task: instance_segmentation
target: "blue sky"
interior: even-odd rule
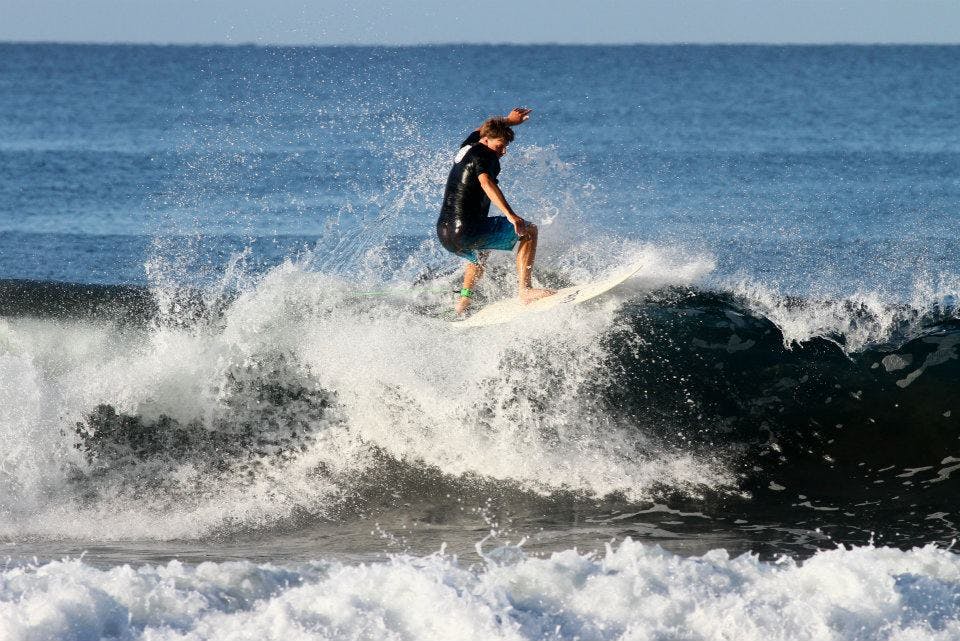
[[[380,2],[357,0],[0,0],[0,41],[312,44],[408,44],[461,42],[560,43],[661,43],[665,42],[724,43],[786,42],[797,43],[960,43],[960,0],[531,0],[464,2],[460,0],[416,0]]]

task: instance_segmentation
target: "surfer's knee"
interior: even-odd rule
[[[532,223],[527,223],[524,227],[523,236],[519,239],[521,243],[522,242],[531,242],[535,244],[537,240],[538,234],[538,229],[536,225]]]

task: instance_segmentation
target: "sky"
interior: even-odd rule
[[[275,44],[294,45],[481,43],[930,43],[960,43],[960,0],[486,0],[474,3],[461,0],[131,0],[0,0],[0,41]]]

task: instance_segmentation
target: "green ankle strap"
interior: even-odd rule
[[[461,297],[470,298],[474,297],[473,296],[473,290],[468,288],[461,288],[460,293]]]

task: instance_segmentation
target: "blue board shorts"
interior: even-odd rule
[[[499,216],[485,218],[476,232],[468,236],[462,236],[459,240],[459,245],[456,249],[446,248],[455,254],[475,264],[479,263],[480,256],[478,252],[486,250],[512,250],[515,246],[519,239],[513,226],[506,217]]]

